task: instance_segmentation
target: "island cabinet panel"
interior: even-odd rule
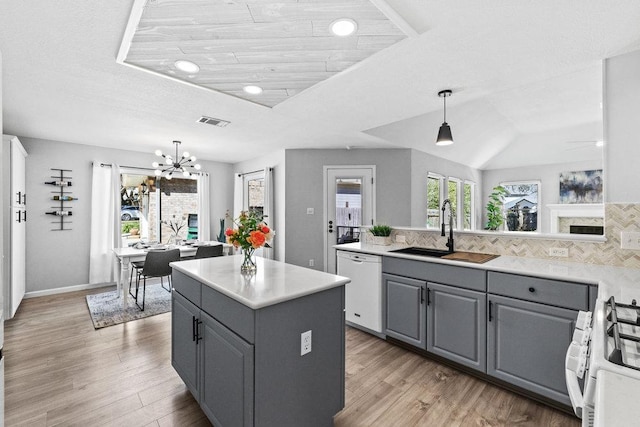
[[[199,400],[199,370],[197,341],[196,330],[198,325],[196,323],[200,316],[200,309],[190,302],[185,297],[174,291],[172,294],[172,365],[183,380],[195,398]]]
[[[383,274],[383,281],[385,317],[385,331],[386,335],[406,342],[422,349],[426,349],[426,322],[425,299],[426,281],[419,280],[387,274]]]
[[[226,328],[220,323],[203,312],[201,316],[202,322],[200,333],[202,337],[200,365],[202,382],[200,404],[203,410],[216,426],[253,426],[254,362],[254,347]]]
[[[565,382],[564,362],[567,349],[571,341],[578,311],[493,295],[488,295],[489,312],[487,354],[487,373],[495,377],[570,406],[570,402]]]
[[[179,283],[187,276],[177,275],[174,267],[173,317],[172,322],[172,364],[193,394],[209,419],[215,427],[244,426],[268,427],[307,426],[312,427],[332,426],[334,415],[344,408],[345,394],[345,348],[344,285],[338,286],[263,307],[252,309],[202,283],[202,304],[198,308],[177,291],[186,288]],[[301,334],[311,330],[311,352],[301,355]]]
[[[427,351],[434,353],[482,372],[486,372],[486,293],[428,282],[427,287]]]
[[[172,271],[172,286],[177,291],[185,298],[200,308],[201,302],[202,287],[201,283],[190,277],[176,270]]]

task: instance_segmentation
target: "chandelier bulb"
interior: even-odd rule
[[[189,156],[189,152],[185,151],[186,152],[183,152],[182,158],[188,158]]]
[[[157,168],[154,172],[154,173],[156,176],[160,176],[162,175],[162,171],[158,169]]]
[[[194,167],[196,170],[200,170],[201,169],[201,165],[199,164],[195,164]]]
[[[157,156],[161,156],[163,155],[161,149],[160,151],[159,149],[155,151],[155,155]]]

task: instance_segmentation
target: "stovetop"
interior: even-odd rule
[[[640,371],[640,306],[638,306],[635,298],[627,303],[618,302],[613,296],[606,302],[607,318],[607,334],[609,338],[607,344],[608,360],[613,363]]]

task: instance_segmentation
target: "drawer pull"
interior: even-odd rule
[[[354,316],[359,317],[361,317],[361,315],[357,313],[354,313]]]
[[[529,287],[529,292],[533,293],[535,292],[535,288],[533,287]]]

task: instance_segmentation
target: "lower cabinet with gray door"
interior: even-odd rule
[[[387,274],[383,274],[384,306],[385,330],[386,335],[408,343],[422,349],[426,349],[426,319],[425,300],[426,282],[420,280]]]
[[[431,352],[482,372],[486,372],[486,293],[450,286],[428,282],[427,287],[427,351]]]
[[[571,405],[565,383],[564,361],[567,349],[571,341],[578,310],[587,310],[589,305],[589,287],[585,284],[544,279],[497,272],[488,272],[488,287],[487,374],[567,405]]]

